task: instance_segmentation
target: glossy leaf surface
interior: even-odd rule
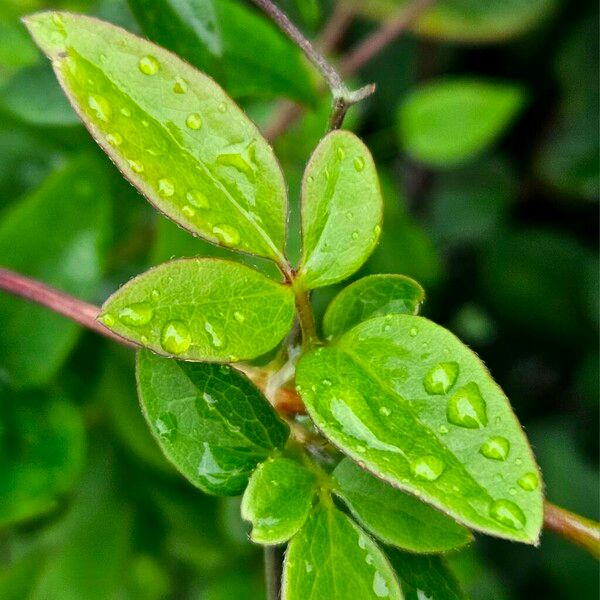
[[[375,317],[390,314],[417,314],[421,304],[425,299],[425,293],[422,287],[413,279],[400,275],[373,275],[362,278],[343,289],[334,299],[328,307],[323,320],[324,335],[336,337],[361,322]]]
[[[269,351],[279,343],[291,327],[294,314],[294,299],[290,287],[272,281],[251,268],[229,261],[197,258],[177,260],[157,266],[127,283],[108,299],[104,305],[99,320],[118,334],[160,354],[179,357],[184,359],[227,362],[253,358]]]
[[[85,449],[85,431],[79,410],[61,397],[49,397],[43,394],[19,394],[0,388],[0,527],[22,522],[42,515],[57,507],[60,500],[75,484],[83,468]]]
[[[270,97],[282,95],[304,102],[311,102],[315,99],[314,86],[298,49],[287,39],[262,15],[243,3],[233,0],[128,0],[143,30],[149,37],[215,78],[233,97]],[[262,60],[267,55],[270,60]]]
[[[107,249],[110,209],[105,169],[91,158],[77,158],[47,178],[38,189],[10,206],[3,213],[0,225],[0,265],[29,276],[85,300],[93,299],[101,279]],[[0,362],[6,370],[11,384],[17,387],[34,387],[46,383],[61,367],[77,340],[80,329],[76,324],[44,308],[4,294],[0,294]]]
[[[374,318],[357,326],[341,337],[334,346],[318,349],[304,356],[299,362],[296,383],[311,417],[326,436],[360,465],[399,488],[414,493],[469,527],[494,535],[533,544],[537,543],[542,521],[542,497],[538,469],[526,439],[503,392],[493,380],[478,357],[447,330],[421,317],[405,315]],[[532,478],[532,486],[521,486],[522,477]]]
[[[399,490],[363,470],[349,459],[344,459],[336,468],[333,474],[334,482],[334,492],[342,498],[359,522],[376,537],[388,544],[414,552],[432,553],[445,551],[462,546],[471,541],[472,537],[469,531],[449,518],[418,499]]]
[[[500,2],[475,0],[440,0],[426,10],[412,27],[413,31],[430,38],[469,43],[479,43],[503,41],[522,34],[539,24],[547,17],[552,14],[558,3],[554,0],[504,0]],[[357,8],[369,15],[388,19],[404,6],[410,5],[410,0],[371,0],[367,3],[357,0],[348,0]]]
[[[315,509],[302,529],[291,541],[285,557],[282,596],[283,600],[318,600],[330,598],[338,600],[371,599],[386,598],[390,600],[398,600],[403,597],[397,580],[385,556],[369,536],[362,531],[351,519],[331,505],[326,507],[320,506]]]
[[[268,460],[260,465],[252,475],[243,497],[241,509],[243,518],[251,523],[253,527],[251,534],[252,541],[263,544],[279,544],[287,541],[302,527],[311,509],[315,488],[315,476],[294,460],[279,457]]]
[[[38,13],[25,20],[35,40],[49,57],[60,82],[80,116],[96,140],[122,172],[157,209],[189,231],[214,243],[281,261],[285,237],[286,194],[282,173],[271,149],[254,125],[215,82],[169,52],[119,28],[91,18],[63,13]]]
[[[236,495],[242,492],[253,469],[276,449],[283,447],[288,435],[288,428],[279,418],[268,402],[247,378],[228,366],[210,364],[181,362],[157,356],[147,351],[139,351],[137,363],[138,391],[143,411],[149,426],[165,455],[192,484],[208,493],[223,495]]]
[[[446,564],[443,557],[435,556],[419,556],[389,548],[387,555],[399,579],[406,600],[462,600],[466,597],[455,577]]]
[[[298,277],[301,285],[308,289],[329,285],[348,277],[360,267],[375,247],[381,232],[382,200],[377,173],[369,150],[355,135],[347,131],[335,131],[328,134],[320,143],[314,152],[305,170],[302,187],[302,232],[303,240],[302,261]]]
[[[399,132],[401,141],[408,153],[421,162],[440,167],[458,164],[480,153],[500,136],[522,106],[525,98],[522,88],[513,84],[463,78],[439,80],[427,83],[416,89],[406,97],[399,109]]]

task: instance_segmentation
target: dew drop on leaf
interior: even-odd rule
[[[144,171],[144,166],[140,163],[138,161],[132,160],[128,160],[128,163],[130,167],[135,173],[140,174]]]
[[[123,140],[122,136],[118,133],[111,133],[106,136],[106,138],[107,142],[111,145],[117,147],[121,145],[123,141]]]
[[[155,422],[155,427],[157,432],[160,437],[169,441],[173,442],[177,436],[178,428],[177,418],[172,412],[167,412],[160,415],[160,416]]]
[[[190,113],[186,119],[186,123],[187,127],[193,130],[197,130],[201,128],[202,124],[202,117],[197,113]]]
[[[499,436],[494,436],[485,441],[479,450],[482,455],[489,459],[504,461],[508,456],[510,449],[510,442],[506,438]]]
[[[455,362],[445,362],[434,366],[426,375],[423,382],[424,387],[428,394],[433,395],[442,395],[447,393],[454,385],[458,376],[459,370],[459,365]]]
[[[157,300],[160,296],[160,291],[156,289],[153,289],[151,293],[151,295],[152,299]]]
[[[339,160],[343,160],[344,159],[346,155],[345,151],[342,147],[338,147],[336,152],[339,159]]]
[[[123,116],[127,117],[131,117],[131,113],[132,114],[130,109],[126,107],[122,107],[120,111]]]
[[[112,108],[109,102],[103,97],[99,95],[88,95],[88,104],[89,108],[93,111],[98,119],[104,122],[109,122],[112,116]]]
[[[412,337],[416,337],[418,333],[418,329],[416,327],[412,327],[409,332],[409,335]]]
[[[510,500],[500,499],[493,502],[490,508],[490,516],[498,522],[513,529],[520,530],[526,525],[526,518],[520,507]]]
[[[108,313],[104,314],[100,319],[107,327],[112,327],[114,326],[116,322],[115,318],[112,314]]]
[[[243,323],[245,320],[245,318],[244,314],[239,311],[235,311],[234,313],[234,317],[237,322],[239,323]]]
[[[471,429],[478,429],[487,425],[487,415],[486,404],[476,383],[472,382],[455,392],[448,402],[446,414],[448,421],[454,425]]]
[[[357,231],[353,231],[351,235],[352,240],[357,240],[359,237],[359,232]]]
[[[431,455],[427,456],[421,457],[412,462],[411,467],[411,471],[414,477],[426,481],[436,481],[441,475],[445,468],[445,464],[437,457]]]
[[[223,113],[225,113],[227,110],[227,106],[225,102],[221,102],[218,106],[218,110]]]
[[[175,186],[173,182],[169,179],[164,178],[159,180],[158,185],[158,190],[161,195],[165,197],[170,197],[174,195],[175,191]]]
[[[206,209],[210,207],[209,202],[205,195],[201,192],[197,190],[192,189],[186,193],[186,200],[193,206],[197,208]]]
[[[177,78],[174,83],[173,88],[174,93],[179,94],[183,94],[187,91],[188,87],[188,85],[186,81],[182,78]]]
[[[223,348],[226,344],[226,339],[224,334],[217,329],[214,325],[207,321],[206,321],[204,325],[204,330],[208,333],[210,340],[211,344],[216,348]]]
[[[373,586],[373,590],[375,594],[378,598],[385,598],[389,597],[389,591],[387,583],[381,574],[377,570],[374,575]]]
[[[225,245],[230,246],[238,244],[240,240],[240,236],[238,231],[233,227],[226,224],[216,224],[212,229],[213,234]]]
[[[364,159],[361,157],[356,157],[353,162],[355,170],[358,172],[360,172],[364,169],[365,163]]]
[[[526,491],[533,491],[538,488],[539,484],[539,478],[537,474],[533,472],[529,472],[522,476],[517,482],[522,489]]]
[[[191,337],[188,327],[180,321],[173,320],[166,323],[161,332],[161,346],[168,353],[176,355],[180,354],[186,351],[191,344]]]
[[[147,55],[140,59],[138,65],[139,69],[143,74],[148,75],[153,75],[157,73],[159,69],[159,63],[157,59],[151,55]]]
[[[126,325],[136,327],[142,326],[148,324],[151,320],[154,314],[154,309],[148,302],[140,302],[132,304],[121,309],[118,314],[119,321]]]

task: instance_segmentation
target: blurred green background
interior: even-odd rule
[[[351,112],[347,121],[373,151],[387,200],[383,241],[359,275],[378,272],[404,273],[418,279],[429,293],[423,314],[451,328],[480,354],[507,393],[535,448],[550,501],[598,519],[598,111],[598,11],[596,2],[557,0],[437,0],[414,27],[361,69],[353,83],[377,82],[377,94]],[[164,461],[147,431],[137,406],[131,353],[43,309],[0,293],[0,599],[251,599],[264,597],[261,551],[251,545],[239,516],[239,499],[208,498],[190,486]],[[188,236],[158,215],[122,178],[91,140],[62,95],[50,69],[19,24],[20,15],[44,8],[62,8],[98,16],[163,44],[215,77],[265,130],[274,124],[284,97],[303,104],[307,112],[273,143],[289,180],[292,231],[298,228],[298,187],[304,164],[326,127],[329,99],[319,95],[319,79],[296,50],[245,0],[114,0],[88,1],[0,0],[0,264],[98,304],[130,277],[169,257],[225,253]],[[598,597],[598,563],[553,534],[545,533],[538,549],[483,538],[448,560],[473,599]],[[332,57],[340,57],[410,3],[406,0],[286,0],[279,3],[309,36],[317,38],[333,13],[346,19]],[[316,310],[321,313],[337,289],[329,288],[315,294]],[[290,256],[298,257],[298,232],[290,240]]]

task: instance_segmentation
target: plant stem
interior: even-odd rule
[[[353,105],[372,94],[376,87],[371,84],[353,91],[346,86],[341,76],[336,70],[278,7],[270,0],[252,0],[258,7],[266,13],[281,30],[287,36],[301,49],[309,60],[319,71],[327,83],[333,97],[332,112],[330,122],[330,129],[336,129],[341,127],[347,110]]]
[[[52,288],[40,282],[4,268],[0,268],[0,289],[4,290],[43,306],[74,321],[87,328],[127,346],[134,348],[138,346],[122,338],[114,333],[96,320],[100,312],[100,308]]]
[[[296,298],[296,306],[298,313],[298,317],[302,334],[302,344],[305,351],[309,350],[319,340],[316,331],[316,326],[314,316],[310,302],[310,295],[308,291],[295,288]]]
[[[264,564],[267,600],[280,600],[282,574],[283,552],[281,546],[264,546]]]
[[[558,534],[573,543],[585,549],[596,558],[600,558],[600,523],[591,520],[571,512],[546,501],[544,507],[544,524],[545,528]]]

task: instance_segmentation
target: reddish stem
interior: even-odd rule
[[[544,513],[544,524],[545,528],[556,533],[575,544],[585,549],[595,557],[600,559],[600,523],[594,521],[578,515],[546,501]]]

